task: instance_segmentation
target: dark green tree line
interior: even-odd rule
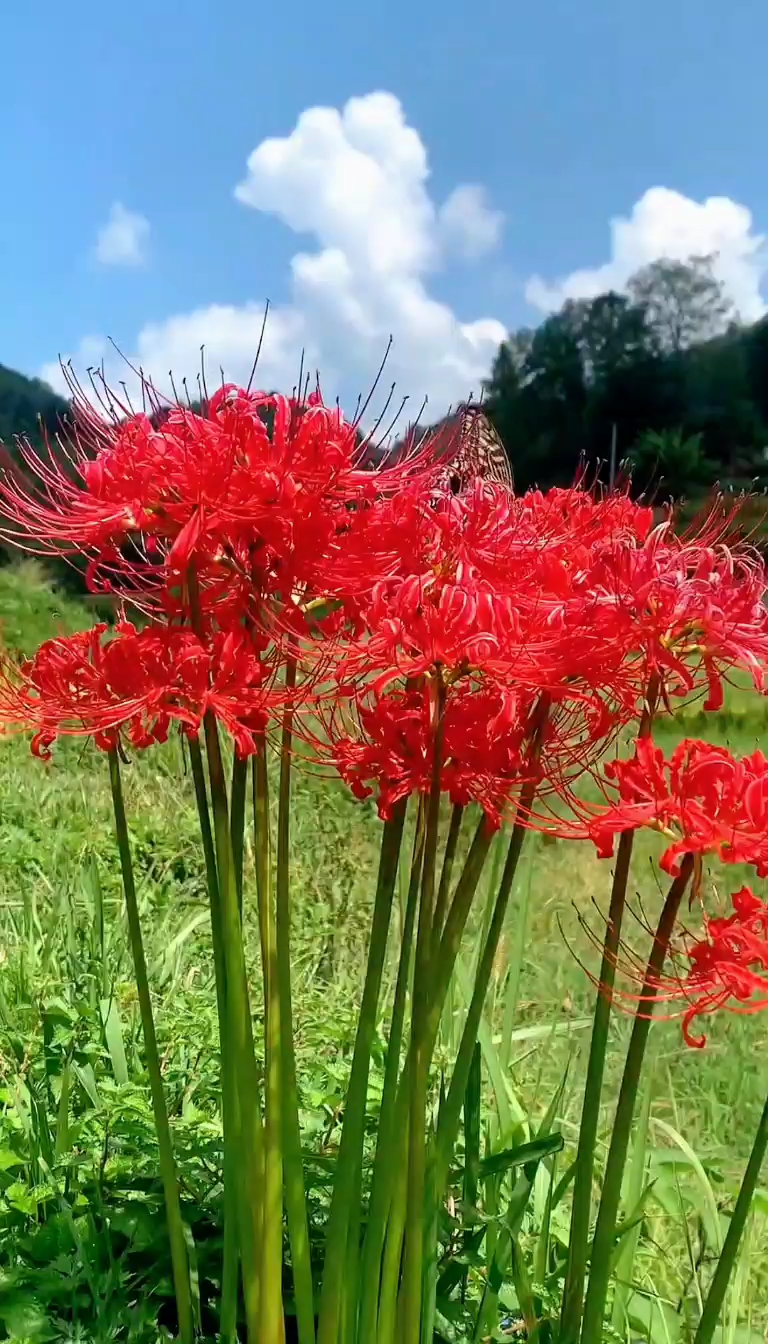
[[[740,324],[713,270],[713,257],[693,257],[686,263],[661,260],[642,269],[629,282],[626,293],[607,292],[589,300],[570,300],[535,328],[512,332],[500,349],[485,388],[485,403],[510,455],[519,485],[568,483],[581,462],[609,464],[614,435],[618,460],[631,459],[639,486],[657,483],[669,493],[694,492],[718,479],[739,485],[766,476],[764,449],[768,441],[768,318],[748,327]]]

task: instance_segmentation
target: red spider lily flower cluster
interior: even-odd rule
[[[594,765],[618,730],[640,715],[652,681],[661,703],[706,687],[715,706],[722,676],[733,666],[746,666],[760,686],[768,643],[764,567],[747,549],[729,550],[715,525],[684,539],[623,492],[602,495],[584,487],[519,494],[476,478],[455,494],[447,484],[444,429],[382,469],[364,470],[358,428],[314,394],[304,401],[225,385],[199,409],[175,404],[163,415],[102,418],[84,398],[76,399],[77,431],[42,454],[23,447],[21,470],[8,469],[0,481],[0,534],[41,553],[84,554],[92,588],[109,587],[152,619],[140,630],[127,623],[44,645],[33,662],[6,670],[0,705],[5,722],[33,727],[41,752],[60,734],[81,733],[109,746],[122,731],[136,747],[163,738],[174,721],[192,733],[209,710],[227,727],[241,754],[248,754],[287,701],[280,670],[288,657],[299,665],[297,726],[333,763],[358,795],[374,790],[384,816],[398,798],[427,789],[438,749],[442,787],[455,802],[477,801],[496,825],[525,782],[568,795],[580,773]]]
[[[403,683],[439,681],[445,696],[445,724],[471,720],[474,695],[487,716],[486,760],[493,760],[496,717],[490,707],[512,694],[521,719],[506,730],[520,755],[533,702],[545,694],[551,707],[542,745],[543,785],[568,794],[577,777],[598,759],[617,730],[641,715],[650,684],[655,684],[662,702],[708,688],[708,706],[716,707],[720,678],[733,666],[746,666],[761,687],[768,642],[768,616],[762,602],[766,573],[756,554],[728,550],[711,527],[697,541],[677,537],[669,522],[654,529],[651,511],[621,494],[601,497],[580,488],[515,495],[479,479],[461,494],[437,501],[415,481],[369,508],[365,531],[350,540],[345,560],[354,569],[357,546],[363,545],[371,575],[385,574],[348,606],[356,638],[338,641],[337,678],[341,689],[362,696],[352,732],[340,717],[331,720],[327,735],[348,779],[368,788],[376,777],[385,815],[410,776],[423,789],[430,773],[428,693],[423,703],[403,693]],[[492,789],[497,798],[513,796],[507,762]],[[405,743],[413,749],[408,765],[404,758]]]
[[[562,834],[592,840],[600,857],[611,858],[616,835],[641,828],[654,829],[668,842],[659,860],[660,868],[679,879],[683,855],[695,856],[693,895],[701,896],[702,860],[709,855],[726,864],[747,864],[761,877],[768,876],[768,758],[759,750],[739,758],[727,749],[700,740],[686,739],[667,757],[648,734],[638,737],[631,758],[611,761],[604,768],[601,783],[606,797],[600,806],[576,803],[575,816],[556,828]],[[697,1018],[722,1008],[746,1014],[768,1007],[768,906],[747,885],[732,895],[733,915],[711,919],[702,908],[703,930],[699,937],[684,930],[672,971],[651,978],[652,1001],[683,1002],[683,1036],[689,1046],[703,1047],[706,1037],[694,1035],[692,1028]],[[635,983],[647,973],[626,945],[616,961]],[[643,1013],[644,996],[620,991],[618,998],[628,1000],[634,1011]]]
[[[666,697],[691,694],[705,678],[708,694],[706,709],[719,709],[723,703],[722,681],[724,673],[737,665],[748,670],[758,691],[764,690],[766,659],[768,655],[768,623],[763,599],[767,582],[762,558],[745,547],[736,553],[717,539],[717,531],[705,529],[694,539],[676,536],[668,522],[650,533],[642,546],[634,548],[612,548],[602,556],[593,580],[599,600],[596,616],[607,635],[635,648],[641,679],[647,683],[653,675],[660,679]]]
[[[694,1024],[702,1017],[723,1009],[739,1015],[749,1015],[768,1008],[768,903],[756,896],[750,886],[744,886],[731,895],[732,914],[722,917],[705,917],[702,936],[695,937],[685,929],[674,952],[672,969],[651,981],[654,998],[664,1003],[684,1005],[679,1012],[669,1011],[666,1018],[682,1016],[683,1038],[689,1046],[700,1049],[706,1045],[706,1035],[694,1035]],[[626,995],[635,1008],[643,1003],[643,997]],[[638,975],[638,966],[631,964],[626,968],[633,979]]]
[[[441,789],[458,805],[478,802],[493,825],[499,826],[503,809],[511,793],[527,775],[524,749],[534,704],[523,710],[514,694],[489,687],[476,691],[466,682],[447,698],[439,736],[435,733],[435,699],[429,684],[414,689],[390,688],[382,694],[355,697],[352,707],[358,721],[353,725],[340,700],[334,707],[327,721],[328,739],[336,769],[358,799],[370,797],[376,784],[380,816],[388,818],[397,802],[413,794],[429,793],[438,749]]]
[[[680,994],[689,1002],[682,1021],[686,1043],[701,1048],[706,1044],[706,1037],[693,1037],[690,1027],[698,1017],[724,1007],[739,1013],[753,1013],[768,1007],[768,904],[756,896],[747,885],[732,895],[733,914],[727,917],[708,919],[704,937],[687,948],[688,973],[679,983]]]
[[[601,857],[611,857],[615,835],[642,827],[655,829],[671,841],[660,858],[660,868],[676,877],[682,854],[713,855],[727,863],[745,863],[754,866],[759,876],[768,876],[768,761],[760,750],[739,759],[726,749],[700,740],[684,739],[668,759],[648,736],[637,740],[632,758],[608,762],[604,771],[606,786],[615,792],[615,798],[594,813],[565,826],[568,834],[591,837]]]
[[[361,470],[357,427],[314,393],[305,401],[225,385],[215,392],[201,412],[184,405],[173,406],[157,425],[144,413],[113,421],[99,418],[86,400],[77,402],[78,426],[66,448],[51,442],[43,454],[21,444],[22,470],[6,469],[0,484],[2,536],[39,554],[82,554],[88,556],[90,586],[134,595],[155,589],[165,609],[178,614],[176,590],[169,577],[183,578],[192,563],[212,603],[235,606],[224,616],[242,615],[256,598],[279,593],[286,602],[296,590],[323,591],[318,575],[329,572],[337,538],[353,529],[358,512],[374,497],[373,473]],[[399,467],[380,470],[374,487],[379,493],[396,488],[403,476],[417,469],[409,457]]]
[[[120,622],[112,634],[101,624],[86,632],[45,642],[33,657],[15,671],[8,667],[0,685],[0,716],[5,724],[34,730],[33,751],[46,759],[59,736],[90,736],[103,751],[116,746],[121,732],[135,749],[166,740],[171,724],[177,722],[185,732],[196,733],[205,714],[210,710],[229,732],[241,757],[252,754],[281,703],[281,693],[274,683],[273,669],[263,655],[262,641],[243,628],[217,633],[203,641],[189,628],[151,625],[139,630],[129,622]]]

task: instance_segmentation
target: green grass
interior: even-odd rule
[[[78,743],[63,744],[48,767],[32,759],[24,741],[0,742],[0,1338],[156,1341],[170,1314],[171,1289],[153,1132],[112,829],[106,760]],[[210,1338],[219,1259],[220,1133],[217,1117],[216,1023],[205,886],[191,779],[178,741],[133,761],[124,777],[168,1097],[182,1172],[184,1209],[195,1240],[202,1326]],[[668,1339],[692,1309],[713,1254],[712,1206],[731,1208],[768,1084],[768,1017],[712,1020],[705,1052],[685,1048],[676,1021],[654,1026],[648,1159],[653,1180],[633,1269],[635,1285],[664,1300],[652,1338]],[[296,777],[292,873],[298,1057],[315,1237],[324,1212],[355,1025],[380,828],[371,805],[354,804],[336,782]],[[572,1062],[556,1121],[570,1146],[575,1138],[587,1033],[577,1025],[590,1014],[593,990],[579,960],[594,968],[598,958],[581,922],[586,917],[597,929],[607,898],[611,867],[583,846],[531,838],[532,877],[507,1088],[533,1126],[541,1121],[571,1058]],[[89,623],[92,613],[51,591],[33,566],[0,571],[0,622],[5,646],[29,650],[44,637]],[[749,1271],[742,1279],[739,1330],[724,1341],[762,1340],[768,1332],[768,1193],[759,1200],[750,1231]],[[742,752],[759,745],[765,709],[741,687],[735,687],[721,716],[703,716],[695,709],[663,735],[705,734]],[[523,871],[497,965],[486,1043],[497,1048],[526,879]],[[642,842],[635,867],[633,908],[651,919],[659,894],[650,860],[654,845]],[[620,1019],[613,1028],[608,1096],[614,1096],[629,1024]],[[537,1200],[523,1236],[532,1247],[543,1212]],[[743,878],[712,872],[723,899]],[[252,881],[247,891],[252,950],[257,945]],[[552,1214],[556,1235],[567,1234],[566,1204]],[[697,1170],[672,1135],[683,1135],[702,1166]],[[478,911],[472,931],[476,943],[483,913]],[[458,1022],[461,1002],[458,987],[452,1000]],[[606,1107],[602,1140],[609,1134],[610,1108]],[[374,1069],[371,1105],[382,1073]]]

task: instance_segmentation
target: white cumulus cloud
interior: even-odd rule
[[[388,92],[350,98],[341,110],[317,106],[303,111],[289,135],[265,139],[252,152],[233,195],[245,208],[275,216],[306,241],[291,259],[289,301],[270,310],[257,380],[259,385],[289,390],[296,382],[303,347],[306,368],[319,369],[326,397],[342,392],[347,404],[368,387],[392,336],[392,348],[381,387],[397,383],[397,398],[409,394],[414,412],[427,395],[430,419],[479,388],[507,331],[501,322],[489,315],[466,322],[428,290],[429,275],[453,256],[473,257],[487,251],[497,240],[502,221],[478,186],[459,186],[439,211],[428,190],[428,153],[417,131],[407,123],[400,101]],[[217,305],[175,315],[139,331],[128,357],[165,390],[169,374],[194,380],[200,368],[200,346],[204,345],[209,379],[222,367],[228,380],[247,379],[258,343],[264,307],[261,296],[237,306]],[[125,373],[103,342],[107,377],[125,378]],[[60,386],[60,372],[49,364],[42,375]],[[87,349],[90,359],[100,340],[90,336]],[[83,350],[72,356],[76,368],[81,367]]]
[[[503,214],[489,206],[485,189],[478,184],[468,184],[456,187],[439,210],[439,222],[445,250],[473,260],[494,249],[500,241],[504,220]]]
[[[108,220],[98,232],[95,247],[95,258],[101,264],[107,266],[140,266],[146,263],[150,229],[149,221],[141,214],[128,209],[120,202],[115,202],[111,207]]]
[[[635,203],[629,217],[618,216],[611,221],[611,259],[595,269],[580,269],[552,283],[533,275],[526,287],[526,299],[542,312],[556,311],[566,299],[591,298],[611,288],[621,291],[634,271],[660,258],[683,261],[694,255],[716,254],[713,270],[743,321],[754,321],[767,311],[760,286],[768,268],[763,235],[755,233],[750,210],[726,196],[713,196],[699,202],[666,187],[652,187]]]

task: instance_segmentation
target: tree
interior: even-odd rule
[[[639,438],[629,455],[635,485],[642,489],[677,499],[701,488],[712,480],[712,466],[705,457],[701,433],[685,437],[681,429],[660,432],[648,431]]]
[[[678,422],[681,403],[681,386],[677,371],[668,367],[660,354],[644,308],[625,296],[611,291],[592,300],[567,301],[560,312],[550,316],[533,332],[526,330],[513,334],[500,350],[486,387],[488,408],[511,457],[519,485],[565,483],[573,478],[582,457],[593,460],[607,458],[615,424],[619,446],[626,449],[647,426],[663,428]]]
[[[565,482],[572,477],[584,446],[583,439],[584,412],[587,395],[577,328],[571,312],[565,310],[548,318],[534,331],[524,330],[512,335],[500,350],[486,385],[486,408],[504,442],[519,484]]]
[[[687,263],[664,258],[643,267],[628,281],[628,291],[633,302],[645,309],[647,319],[661,350],[676,353],[686,350],[694,343],[704,341],[724,331],[730,322],[736,320],[736,310],[725,294],[723,285],[714,274],[715,254],[690,257]]]
[[[749,345],[738,328],[712,340],[689,348],[686,360],[686,408],[683,422],[688,432],[701,434],[708,457],[712,459],[714,472],[724,472],[729,478],[748,479],[756,469],[759,451],[766,439],[762,408],[755,397],[751,382]]]

